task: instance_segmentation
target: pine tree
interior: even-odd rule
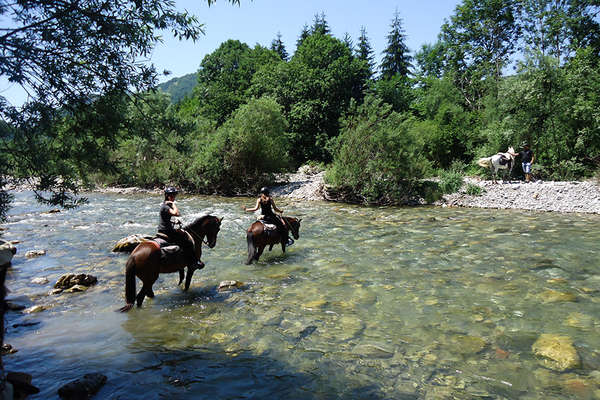
[[[347,31],[344,35],[343,42],[354,55],[354,44],[352,39],[349,33]]]
[[[300,34],[298,39],[296,43],[296,48],[299,48],[307,37],[311,35],[311,33],[309,29],[308,24],[305,23]]]
[[[402,20],[399,15],[398,11],[396,11],[391,24],[391,30],[387,36],[388,44],[387,48],[383,52],[383,59],[380,66],[382,78],[390,78],[397,74],[404,77],[408,76],[412,58],[409,54],[409,50],[405,43],[406,36],[402,25]]]
[[[287,61],[288,59],[288,54],[285,48],[285,46],[282,40],[281,41],[282,36],[280,32],[278,32],[276,38],[272,41],[270,49],[278,53],[278,54],[283,61]]]
[[[374,58],[374,53],[371,46],[369,39],[367,35],[366,29],[363,25],[361,28],[359,40],[356,51],[356,57],[361,60],[366,61],[369,69],[369,79],[373,74],[375,65]]]
[[[330,30],[324,14],[322,11],[321,14],[315,14],[313,25],[311,29],[311,33],[318,33],[324,35],[330,34]]]

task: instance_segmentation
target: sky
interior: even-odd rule
[[[323,13],[333,35],[341,39],[348,33],[356,44],[363,25],[378,61],[387,44],[387,36],[396,9],[403,22],[407,45],[413,54],[424,44],[435,42],[445,19],[449,19],[457,5],[459,0],[315,0],[240,0],[240,6],[233,5],[225,0],[217,0],[210,8],[205,0],[176,0],[176,9],[185,10],[196,15],[205,28],[205,34],[195,42],[174,40],[168,32],[163,32],[163,43],[159,43],[151,54],[149,61],[155,64],[158,71],[170,71],[171,75],[160,78],[161,82],[197,71],[204,56],[214,51],[227,39],[237,39],[251,46],[258,44],[268,47],[279,31],[287,51],[291,55],[295,51],[297,39],[304,25],[312,26],[315,15]],[[26,99],[24,92],[16,85],[10,84],[4,79],[0,77],[0,95],[4,96],[14,105],[21,105]]]

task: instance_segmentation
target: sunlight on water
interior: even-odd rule
[[[259,263],[247,267],[245,230],[255,217],[240,210],[242,205],[252,206],[254,198],[183,197],[178,203],[186,222],[207,213],[225,218],[215,249],[203,248],[204,270],[196,272],[189,293],[176,286],[178,274],[162,274],[154,286],[156,296],[125,315],[113,312],[124,304],[124,265],[128,255],[109,253],[118,239],[134,233],[153,234],[157,223],[160,196],[89,194],[90,203],[76,210],[49,213],[26,193],[18,193],[2,238],[21,241],[7,280],[12,302],[27,306],[46,305],[49,309],[35,314],[7,313],[5,341],[20,351],[4,357],[7,370],[32,373],[33,383],[42,390],[38,398],[53,397],[61,385],[88,372],[101,372],[109,377],[97,398],[298,398],[317,399],[468,398],[527,399],[550,398],[600,398],[600,275],[597,249],[600,216],[469,209],[414,208],[369,208],[339,204],[277,201],[287,214],[303,218],[299,240],[283,255],[279,246],[264,254]],[[544,334],[567,336],[578,353],[579,366],[560,372],[533,354],[532,346]],[[100,283],[83,293],[48,296],[54,282],[64,273],[85,273],[97,276]],[[219,292],[216,286],[225,279],[244,282],[242,289]],[[47,249],[47,255],[27,260],[24,253],[36,249]],[[47,277],[49,284],[37,285],[30,282],[37,277]]]

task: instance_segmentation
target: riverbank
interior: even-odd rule
[[[465,178],[465,183],[459,192],[444,196],[442,200],[435,204],[443,206],[531,210],[536,211],[543,211],[600,214],[600,188],[597,183],[589,181],[556,182],[552,181],[545,182],[539,181],[528,183],[521,181],[499,182],[495,184],[490,181],[481,180],[474,178]],[[478,195],[470,195],[465,192],[468,184],[476,185],[482,188],[482,193]]]
[[[582,182],[576,181],[569,182],[539,181],[527,184],[521,181],[494,182],[471,177],[467,177],[462,188],[459,192],[443,196],[435,205],[445,207],[465,207],[532,210],[537,211],[567,212],[600,214],[600,188],[597,183],[589,181]],[[326,200],[326,186],[323,180],[325,172],[316,172],[309,169],[300,169],[297,173],[291,174],[272,190],[273,196],[307,200]],[[469,195],[466,191],[469,184],[481,187],[481,195]]]

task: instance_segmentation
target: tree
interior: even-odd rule
[[[253,75],[264,64],[281,62],[281,59],[277,53],[259,45],[251,49],[248,45],[237,40],[228,40],[220,45],[214,52],[205,56],[201,63],[198,73],[198,85],[195,89],[194,96],[198,98],[200,107],[199,112],[205,116],[216,121],[218,125],[224,123],[239,106],[247,102],[249,98],[246,92],[250,86]]]
[[[276,38],[272,41],[270,49],[278,54],[283,61],[287,61],[288,57],[288,54],[285,48],[285,46],[282,40],[281,41],[282,36],[280,32],[278,32]]]
[[[308,160],[327,161],[329,157],[326,146],[329,139],[338,134],[340,116],[347,107],[357,88],[362,88],[365,81],[365,63],[353,57],[347,46],[339,40],[329,35],[313,34],[306,39],[288,63],[266,65],[256,73],[250,93],[256,97],[266,94],[274,97],[283,108],[284,115],[289,123],[292,144],[291,155],[297,164]]]
[[[402,24],[402,20],[400,17],[398,12],[396,11],[393,18],[390,31],[387,36],[387,40],[388,44],[386,48],[383,52],[383,58],[380,67],[382,78],[386,79],[398,74],[405,77],[409,75],[412,57],[409,54],[409,50],[405,43],[406,36]]]
[[[296,43],[296,47],[297,49],[301,46],[305,39],[311,35],[311,33],[308,24],[305,23],[302,29],[298,39]]]
[[[10,135],[0,139],[0,154],[8,155],[17,162],[1,164],[0,176],[12,175],[21,178],[38,177],[36,186],[39,190],[56,189],[54,195],[44,198],[53,204],[72,205],[78,203],[69,193],[78,189],[74,179],[87,171],[64,168],[59,156],[65,155],[75,163],[89,163],[90,154],[114,142],[114,132],[106,121],[112,121],[107,101],[117,105],[123,95],[145,90],[155,85],[157,74],[154,67],[139,60],[150,54],[156,43],[160,41],[159,31],[169,30],[180,39],[198,39],[203,28],[193,16],[176,11],[173,2],[165,0],[62,0],[3,2],[0,11],[3,21],[10,24],[0,31],[0,74],[25,89],[30,94],[30,101],[19,108],[0,98],[0,118],[8,123]],[[47,144],[59,135],[54,128],[59,126],[66,114],[76,119],[85,119],[99,125],[86,131],[68,131],[74,136],[72,142],[82,139],[87,146],[73,149],[72,153],[62,153],[68,146],[58,149]],[[22,138],[31,154],[43,154],[50,159],[44,164],[19,160],[22,149],[14,145],[17,136]],[[106,118],[99,117],[98,112],[106,113]],[[228,0],[235,4],[239,0]],[[207,0],[210,5],[215,0]]]
[[[326,35],[330,34],[330,30],[324,13],[323,12],[320,14],[315,14],[313,24],[310,33],[313,34],[318,33],[316,34]]]
[[[424,44],[419,51],[415,54],[416,68],[415,74],[420,78],[430,77],[437,78],[441,78],[446,70],[444,46],[443,42],[438,41],[434,44]]]
[[[367,62],[369,74],[368,78],[371,78],[373,74],[375,66],[374,55],[369,39],[367,35],[366,28],[362,25],[361,29],[357,47],[356,52],[356,57],[360,60]]]
[[[343,42],[348,48],[353,54],[354,52],[354,43],[349,33],[347,32],[345,32],[344,37],[342,40]]]

